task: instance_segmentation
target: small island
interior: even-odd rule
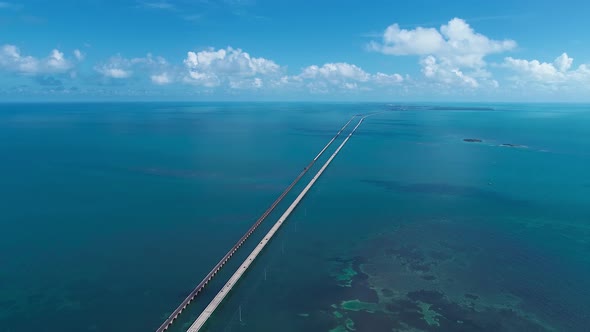
[[[526,146],[522,145],[506,143],[502,144],[501,145],[501,146],[506,147],[522,148],[526,148]]]
[[[495,109],[491,107],[482,107],[470,106],[466,107],[456,106],[435,106],[428,108],[431,110],[452,111],[494,111]]]

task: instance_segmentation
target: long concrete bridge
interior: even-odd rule
[[[363,116],[354,128],[331,156],[288,208],[256,247],[235,272],[232,276],[190,327],[186,332],[198,332],[205,324],[213,313],[226,297],[251,265],[257,257],[279,229],[312,187],[333,160],[363,122],[366,117],[378,114],[384,112],[379,112]],[[330,141],[330,142],[314,160],[316,160],[352,120],[352,118],[340,131],[337,136]]]
[[[205,287],[220,270],[246,241],[258,227],[268,216],[291,190],[301,179],[329,147],[358,115],[355,115],[347,122],[325,146],[318,154],[303,170],[297,177],[281,194],[263,214],[258,219],[248,230],[213,268],[193,290],[188,295],[163,323],[155,332],[161,332],[166,331],[186,308]]]

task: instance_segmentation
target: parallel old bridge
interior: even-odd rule
[[[190,327],[187,332],[198,332],[207,321],[211,315],[220,304],[268,243],[318,179],[366,118],[384,112],[379,112],[363,115],[355,115],[345,124],[293,181],[258,219],[192,291],[188,295],[155,332],[161,332],[166,331],[187,307],[197,296],[229,260],[284,198],[303,177],[315,163],[331,145],[342,133],[356,117],[360,117],[360,119],[354,128],[302,191],[265,236],[235,272],[232,276]]]

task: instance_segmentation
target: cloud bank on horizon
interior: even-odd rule
[[[235,47],[189,49],[172,59],[150,53],[136,57],[125,57],[119,54],[89,62],[92,48],[67,50],[56,48],[47,50],[46,54],[28,54],[25,47],[13,44],[0,44],[0,71],[4,78],[0,80],[0,96],[13,94],[51,96],[100,96],[104,97],[149,95],[160,96],[226,96],[254,95],[269,96],[295,96],[301,99],[312,98],[337,99],[341,96],[351,96],[361,99],[366,96],[382,95],[382,99],[415,98],[425,94],[460,99],[464,97],[491,96],[502,96],[504,91],[535,91],[539,93],[567,91],[585,94],[590,93],[590,64],[574,64],[574,59],[566,53],[556,54],[554,59],[523,59],[514,54],[519,48],[517,41],[509,38],[493,38],[477,32],[465,19],[453,18],[436,28],[421,26],[405,29],[394,23],[385,28],[379,36],[365,44],[363,52],[380,55],[384,58],[410,58],[418,70],[412,73],[400,66],[371,72],[354,63],[339,61],[309,64],[301,68],[292,68],[281,63],[281,58],[272,59]],[[166,10],[176,10],[170,3],[142,3],[145,7]],[[489,61],[491,55],[503,57],[498,61]],[[0,2],[5,8],[8,3]]]

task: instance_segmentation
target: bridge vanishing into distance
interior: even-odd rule
[[[367,117],[379,114],[384,112],[378,112],[362,115],[354,115],[336,134],[323,148],[318,154],[302,171],[295,179],[257,220],[226,254],[180,304],[155,332],[161,332],[166,331],[187,307],[205,287],[237,251],[268,216],[317,161],[330,146],[342,133],[356,117],[360,117],[360,119],[354,128],[302,191],[265,236],[230,278],[218,293],[190,327],[186,332],[197,332],[203,327],[212,314],[261,252],[278,230],[319,178],[329,165]]]

